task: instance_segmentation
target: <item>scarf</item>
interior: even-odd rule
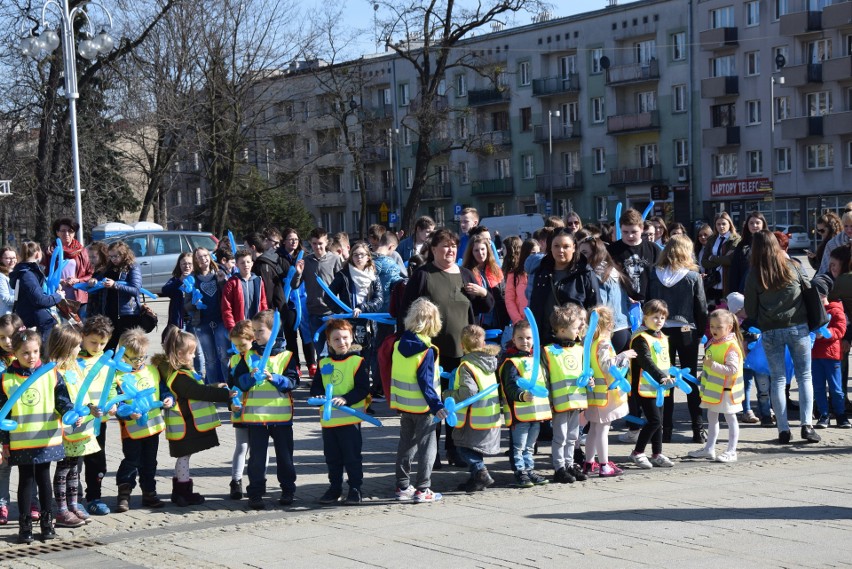
[[[368,297],[372,283],[377,279],[374,269],[368,269],[363,271],[358,269],[353,265],[350,265],[350,274],[355,286],[356,306],[361,305]]]
[[[63,243],[63,252],[66,259],[78,257],[82,252],[84,248],[80,242],[73,238],[71,242],[68,246]]]

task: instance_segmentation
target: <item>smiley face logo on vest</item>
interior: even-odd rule
[[[25,391],[22,395],[20,400],[23,405],[27,407],[34,407],[39,404],[41,399],[40,394],[37,389],[30,388]]]
[[[568,357],[567,353],[566,351],[563,357],[563,361],[567,370],[570,372],[574,372],[579,371],[580,367],[579,362],[576,358],[572,357]]]

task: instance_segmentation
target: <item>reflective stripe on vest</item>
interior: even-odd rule
[[[609,386],[613,384],[614,378],[610,373],[601,369],[598,355],[600,340],[599,338],[593,341],[591,351],[591,365],[595,382],[594,388],[590,389],[587,394],[589,407],[603,407],[611,402],[619,405],[626,402],[627,396],[619,389],[613,390],[609,390]],[[610,344],[607,351],[611,361],[614,361],[616,354],[611,344]]]
[[[262,423],[278,423],[291,421],[293,414],[293,405],[291,395],[280,392],[270,381],[263,381],[260,385],[256,385],[244,393],[242,400],[243,406],[242,412],[237,422],[257,424]],[[271,356],[266,366],[266,372],[277,375],[283,375],[292,357],[292,352],[285,350],[277,354]]]
[[[340,397],[352,391],[355,387],[354,377],[358,369],[365,359],[353,354],[342,360],[335,360],[329,357],[322,358],[319,363],[324,391],[327,385],[331,384],[333,388],[333,397]],[[320,407],[320,423],[323,428],[329,428],[361,423],[361,419],[332,407],[331,418],[326,422],[322,417],[322,407]],[[367,406],[367,398],[349,406],[360,411],[365,411]],[[325,373],[327,365],[332,367],[331,373]]]
[[[435,349],[433,387],[439,398],[441,393],[440,378],[440,372],[438,364],[438,349],[431,344],[428,338],[418,336],[427,345],[427,349],[410,357],[403,356],[399,351],[399,340],[395,343],[392,357],[391,408],[400,411],[416,414],[423,414],[431,412],[417,381],[417,372],[429,349]]]
[[[148,411],[148,421],[140,426],[135,419],[122,422],[126,432],[130,438],[135,440],[142,439],[161,433],[165,427],[165,422],[163,416],[162,408],[155,408]],[[155,366],[147,365],[140,370],[132,373],[136,378],[136,387],[140,391],[154,387],[155,391],[151,396],[152,401],[160,401],[159,380],[159,372]],[[117,382],[121,383],[121,375],[117,375]]]
[[[12,407],[9,417],[18,423],[17,429],[9,432],[10,450],[18,450],[51,447],[62,444],[62,428],[55,406],[54,392],[57,376],[54,370],[44,375],[19,398]],[[27,378],[7,371],[2,378],[2,386],[6,396],[10,397]]]
[[[633,340],[638,337],[643,339],[648,345],[652,361],[658,369],[667,375],[671,365],[668,347],[668,340],[665,336],[658,338],[646,332],[638,332],[633,336]],[[642,375],[640,368],[639,373],[639,396],[647,398],[656,398],[656,389],[652,387]],[[659,352],[655,349],[655,345],[660,345]],[[635,364],[631,363],[631,368]]]
[[[463,415],[457,417],[457,428],[465,426],[470,420],[470,427],[475,430],[489,430],[500,426],[501,413],[499,393],[496,391],[490,395],[473,403],[465,409]],[[462,362],[456,370],[455,386],[460,386],[460,370],[465,367],[474,379],[479,392],[497,383],[495,372],[488,373],[469,362]]]
[[[94,434],[94,418],[91,414],[84,418],[83,424],[78,427],[71,425],[65,425],[63,429],[63,437],[64,441],[71,443],[81,442],[90,439]],[[75,403],[83,380],[75,369],[69,369],[63,373],[70,400]],[[98,404],[90,399],[83,404],[91,402]]]
[[[551,346],[544,347],[550,380],[551,404],[555,412],[562,412],[570,410],[587,408],[587,389],[578,387],[576,381],[581,373],[583,366],[583,346],[579,343],[572,346],[561,347],[561,352],[555,354]]]
[[[191,416],[197,431],[202,432],[209,431],[221,425],[215,405],[211,402],[195,400],[188,400],[189,408],[186,412]],[[165,411],[166,436],[167,440],[181,440],[185,437],[187,430],[183,411],[176,400],[175,406]],[[168,388],[174,392],[172,387],[174,380],[179,373],[187,375],[201,385],[201,380],[192,376],[184,370],[179,370],[171,374],[167,381]]]
[[[701,400],[706,403],[716,404],[721,402],[725,389],[729,390],[731,403],[741,403],[744,399],[743,362],[743,352],[735,339],[729,341],[713,344],[708,347],[705,353],[705,359],[722,364],[731,350],[738,352],[740,365],[737,374],[733,376],[725,376],[713,371],[708,367],[704,367],[701,382],[702,387]]]
[[[513,401],[508,403],[511,407],[508,417],[507,425],[511,425],[514,420],[521,422],[534,422],[552,419],[552,413],[548,397],[535,397],[530,401]],[[532,372],[532,362],[533,358],[530,356],[518,356],[514,357],[506,358],[502,365],[509,364],[514,366],[521,378],[526,379],[530,379]],[[536,384],[541,386],[547,388],[543,372],[540,369]],[[501,377],[502,375],[502,366],[501,367]]]
[[[102,393],[106,383],[109,367],[103,366],[92,383],[90,385],[88,391],[88,397],[91,402],[97,405],[100,401]],[[102,354],[95,356],[91,356],[81,357],[77,360],[82,372],[84,380],[91,366],[96,363]],[[105,413],[103,419],[105,422],[109,416]],[[115,396],[115,393],[110,394]]]

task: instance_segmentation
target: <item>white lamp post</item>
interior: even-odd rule
[[[80,173],[76,115],[76,99],[80,97],[77,89],[76,56],[74,44],[73,23],[76,17],[81,15],[86,19],[89,31],[77,46],[80,56],[93,61],[100,55],[108,53],[114,48],[115,42],[105,29],[96,35],[92,33],[94,29],[85,8],[89,5],[98,6],[108,17],[110,29],[113,22],[110,13],[104,6],[96,2],[85,2],[69,10],[69,0],[46,0],[42,8],[41,26],[43,30],[41,34],[28,36],[20,42],[20,50],[26,56],[37,58],[43,53],[52,53],[61,43],[64,69],[64,87],[65,95],[68,100],[71,137],[72,169],[77,222],[80,227],[77,237],[82,245],[84,241],[82,211]],[[46,18],[49,8],[60,16],[60,31],[48,27]]]
[[[548,162],[549,178],[549,196],[550,216],[555,212],[555,206],[553,196],[553,185],[554,181],[553,176],[553,161],[552,157],[553,153],[552,142],[552,117],[556,117],[559,118],[561,114],[559,110],[554,111],[550,110],[548,112],[548,138],[549,158]]]

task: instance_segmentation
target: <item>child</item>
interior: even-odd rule
[[[762,427],[773,428],[774,424],[772,416],[770,396],[770,375],[745,367],[743,371],[744,391],[742,422],[749,424],[760,423]],[[725,302],[727,308],[737,318],[743,339],[744,364],[748,359],[749,345],[758,340],[759,335],[748,332],[749,327],[757,327],[757,321],[753,319],[748,319],[744,309],[744,296],[738,292],[732,292],[726,297]],[[752,410],[750,401],[752,385],[756,386],[759,416],[759,419]],[[709,325],[706,334],[710,336]]]
[[[85,499],[87,504],[86,511],[93,515],[106,515],[110,513],[110,509],[102,500],[102,482],[107,470],[105,447],[107,425],[106,416],[101,425],[100,433],[96,439],[100,448],[98,452],[84,455],[82,462],[85,472]],[[102,355],[114,331],[113,323],[104,315],[94,315],[85,320],[81,331],[82,337],[81,349],[77,360],[84,377],[88,372],[89,366],[93,365]],[[108,370],[105,366],[90,386],[88,392],[89,400],[96,404],[100,402],[102,392],[105,386]],[[82,484],[78,490],[78,501],[81,500]]]
[[[294,501],[296,475],[293,460],[293,403],[290,391],[298,384],[298,371],[292,364],[292,353],[283,348],[284,338],[271,338],[274,314],[272,310],[265,310],[254,316],[251,323],[256,344],[253,349],[259,359],[269,342],[277,343],[271,352],[270,358],[264,370],[265,380],[258,385],[253,375],[257,370],[253,368],[242,374],[240,366],[236,366],[234,375],[236,384],[243,392],[241,422],[247,426],[249,455],[248,464],[249,484],[247,488],[248,504],[251,509],[264,509],[263,495],[266,489],[266,473],[269,439],[272,438],[276,454],[277,477],[281,490],[279,505],[290,506]]]
[[[240,249],[236,254],[236,265],[239,272],[227,280],[223,288],[221,299],[221,309],[223,324],[229,332],[238,321],[249,319],[259,312],[268,309],[267,301],[264,288],[260,277],[252,273],[253,261],[251,252],[246,249]]]
[[[583,347],[581,341],[581,336],[585,327],[586,311],[580,306],[573,303],[563,307],[556,306],[549,320],[557,342],[544,348],[542,366],[548,380],[553,417],[552,460],[555,473],[553,482],[562,483],[572,483],[576,480],[583,481],[587,479],[580,464],[574,462],[574,449],[579,438],[580,422],[580,412],[587,408],[586,389],[578,387],[576,382],[583,368]]]
[[[668,375],[671,365],[667,342],[661,331],[668,315],[668,309],[666,303],[660,300],[650,300],[643,308],[643,327],[631,339],[630,348],[637,354],[631,363],[631,377],[632,391],[637,392],[641,409],[646,418],[646,422],[639,433],[635,447],[630,457],[634,464],[643,469],[658,467],[673,467],[673,462],[662,454],[663,434],[660,408],[656,406],[656,391],[642,375],[642,371],[648,372],[655,381],[667,386],[675,381]],[[645,453],[645,448],[650,440],[652,447],[652,456],[650,461]]]
[[[0,317],[0,374],[6,371],[10,365],[14,362],[14,355],[12,351],[12,337],[16,331],[24,328],[23,321],[16,314],[7,314]],[[6,462],[0,462],[0,525],[6,525],[8,522],[8,505],[10,501],[9,487],[11,471],[11,466]]]
[[[33,539],[30,506],[33,484],[38,485],[41,508],[40,524],[42,539],[46,541],[57,537],[53,524],[51,505],[53,499],[50,474],[50,463],[64,459],[65,454],[62,439],[61,415],[73,408],[65,383],[59,374],[53,371],[43,375],[12,407],[9,417],[19,423],[14,431],[0,430],[0,442],[2,449],[0,460],[18,466],[18,493],[19,527],[18,543],[31,543]],[[13,334],[12,345],[16,360],[2,376],[2,388],[0,392],[0,407],[42,364],[40,358],[41,338],[39,333],[26,329]],[[83,422],[82,417],[74,424],[78,428]],[[34,433],[39,433],[39,438],[34,439],[30,436]]]
[[[65,457],[57,463],[53,480],[54,492],[57,505],[56,526],[70,528],[80,527],[89,521],[84,509],[78,506],[78,465],[80,457],[98,452],[100,448],[94,435],[94,426],[93,419],[102,415],[95,402],[89,400],[85,402],[90,410],[90,414],[84,418],[82,425],[76,428],[66,427],[63,433],[63,441]],[[49,337],[46,355],[48,360],[56,363],[56,371],[64,380],[71,402],[76,403],[84,377],[76,359],[80,349],[82,335],[75,327],[68,325],[54,327]]]
[[[739,433],[739,428],[736,414],[742,410],[742,402],[744,398],[743,377],[743,360],[742,339],[736,317],[729,310],[717,309],[710,314],[709,322],[712,338],[705,350],[701,384],[701,407],[708,409],[708,440],[703,448],[688,452],[688,456],[695,458],[706,458],[725,463],[736,462],[737,458],[736,450]],[[724,414],[728,427],[728,445],[726,451],[716,456],[714,447],[720,431],[719,414]]]
[[[418,503],[435,502],[442,499],[442,494],[431,491],[431,473],[437,454],[436,430],[439,424],[432,421],[434,416],[442,420],[448,417],[440,398],[440,376],[437,349],[431,343],[431,339],[440,332],[442,324],[438,308],[426,298],[421,297],[412,302],[404,321],[405,331],[395,345],[392,357],[392,374],[390,394],[391,408],[400,412],[400,437],[396,460],[396,498],[401,501],[413,500]],[[418,465],[417,476],[414,487],[410,483],[411,460],[416,457]]]
[[[311,396],[325,396],[326,385],[333,385],[332,400],[337,405],[344,405],[363,411],[367,409],[370,388],[368,363],[358,353],[359,347],[353,345],[353,326],[348,320],[334,319],[329,321],[325,332],[330,355],[320,359],[318,369],[311,386]],[[360,419],[333,408],[330,420],[321,419],[324,456],[328,468],[329,488],[318,501],[322,504],[338,503],[342,495],[343,471],[347,472],[349,489],[346,500],[347,504],[358,504],[362,502],[361,487],[363,479],[362,452],[362,439],[360,429]]]
[[[170,456],[176,458],[175,473],[171,501],[180,507],[204,503],[204,497],[193,491],[193,482],[190,476],[189,462],[192,454],[218,446],[218,438],[215,430],[220,424],[214,402],[227,403],[230,399],[230,394],[225,383],[214,386],[205,385],[192,368],[197,341],[194,335],[176,328],[168,330],[163,346],[171,371],[167,380],[167,387],[175,396],[177,404],[165,411],[166,437],[169,442]]]
[[[819,417],[815,427],[820,430],[829,427],[829,404],[826,391],[827,383],[837,428],[848,428],[852,427],[845,413],[845,399],[841,381],[842,339],[846,333],[847,323],[841,300],[828,301],[827,296],[831,291],[833,282],[828,275],[817,275],[812,280],[812,286],[817,290],[830,318],[828,329],[831,334],[830,338],[823,337],[821,333],[817,331],[812,353],[812,371],[814,398]]]
[[[594,375],[594,384],[588,395],[588,408],[584,414],[589,422],[589,431],[586,443],[587,462],[584,463],[584,472],[588,474],[597,471],[600,477],[608,477],[620,475],[624,472],[609,459],[608,448],[608,434],[612,422],[628,414],[627,397],[620,389],[609,389],[615,379],[609,371],[612,364],[622,368],[636,355],[635,351],[629,349],[617,355],[611,341],[616,319],[611,309],[605,306],[599,306],[592,309],[600,316],[591,349],[591,365]],[[599,460],[595,461],[595,454]]]
[[[216,262],[220,269],[227,275],[232,275],[236,266],[236,260],[231,252],[226,250],[220,250],[218,253]]]
[[[484,456],[498,454],[500,450],[501,407],[499,393],[495,392],[466,408],[458,418],[458,423],[454,428],[452,434],[460,459],[469,465],[470,479],[459,486],[459,490],[469,492],[480,491],[494,483],[484,463]],[[461,331],[461,344],[464,354],[456,371],[452,387],[441,395],[445,399],[451,396],[457,401],[462,401],[497,383],[496,377],[498,346],[485,344],[485,330],[478,325],[468,325]]]
[[[229,338],[238,353],[231,356],[229,363],[230,371],[227,382],[230,389],[237,387],[236,377],[249,373],[251,366],[251,357],[256,354],[252,350],[255,338],[251,320],[241,320],[229,332]],[[243,486],[242,479],[245,468],[248,451],[248,431],[242,420],[242,408],[235,408],[232,413],[231,421],[235,436],[235,445],[231,467],[232,473],[229,497],[234,500],[239,500],[243,498]]]
[[[117,512],[124,512],[130,510],[130,496],[136,484],[137,473],[142,491],[142,504],[150,508],[161,508],[165,504],[158,496],[156,490],[157,455],[160,435],[165,428],[163,413],[159,407],[148,411],[147,422],[138,423],[143,416],[136,412],[124,416],[119,409],[117,415],[120,420],[123,458],[116,473],[116,480],[118,491]],[[166,390],[162,390],[160,374],[154,365],[146,365],[149,340],[143,329],[136,327],[122,333],[119,340],[119,345],[125,348],[124,359],[133,369],[131,373],[116,375],[117,391],[124,392],[125,383],[132,380],[137,391],[143,391],[151,388],[155,390],[149,397],[151,401],[163,401],[162,409],[170,409],[174,404],[174,396]]]

